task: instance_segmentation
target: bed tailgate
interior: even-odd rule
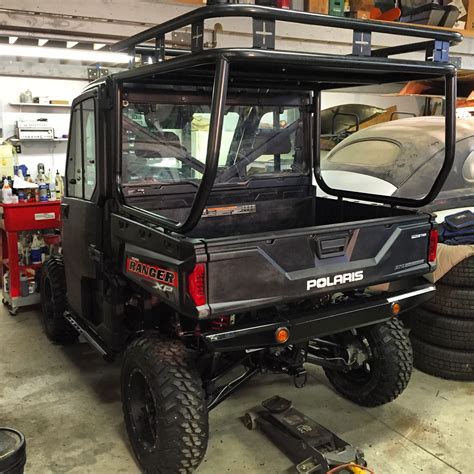
[[[241,312],[250,309],[299,300],[313,296],[325,295],[344,290],[362,288],[372,285],[427,273],[434,269],[434,263],[430,262],[430,239],[434,238],[433,223],[429,215],[416,215],[337,225],[255,236],[244,236],[214,239],[207,241],[208,274],[207,279],[208,302],[213,315]]]

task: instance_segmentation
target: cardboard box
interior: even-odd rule
[[[371,9],[362,9],[354,12],[353,13],[353,17],[357,19],[370,19],[370,17]]]
[[[313,13],[329,14],[329,0],[307,0],[307,11]]]

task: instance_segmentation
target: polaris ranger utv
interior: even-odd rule
[[[412,369],[412,351],[398,314],[430,298],[435,288],[420,276],[434,269],[437,236],[432,215],[407,209],[431,202],[449,173],[454,157],[456,68],[448,62],[448,48],[462,39],[458,33],[349,19],[250,5],[215,5],[201,8],[116,44],[112,50],[144,55],[143,65],[95,81],[73,102],[66,175],[67,189],[62,204],[63,257],[50,259],[42,271],[41,288],[44,324],[47,336],[55,343],[72,343],[81,334],[107,359],[123,353],[121,385],[125,422],[133,451],[146,472],[190,472],[200,465],[208,442],[208,412],[255,374],[269,371],[290,374],[298,387],[305,383],[305,362],[321,365],[335,389],[350,400],[368,407],[393,401],[406,388]],[[331,189],[324,181],[319,152],[321,91],[329,88],[441,77],[445,79],[446,156],[429,190],[417,199]],[[347,56],[283,51],[275,49],[275,23],[279,21],[346,29],[354,34],[353,54]],[[253,47],[204,49],[204,20],[226,17],[245,17],[253,19]],[[165,47],[165,35],[191,24],[192,50],[170,54]],[[371,48],[371,33],[406,35],[425,40],[382,49]],[[426,49],[428,60],[393,59],[388,56]],[[320,188],[338,198],[317,198],[313,175]],[[391,282],[384,292],[367,291],[368,286]],[[405,166],[410,166],[409,155],[402,157]]]

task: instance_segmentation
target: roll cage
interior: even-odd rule
[[[459,33],[421,27],[372,21],[365,21],[258,6],[233,4],[208,6],[198,9],[112,45],[110,50],[130,52],[130,69],[109,77],[114,87],[115,118],[118,122],[113,148],[117,151],[117,186],[119,202],[125,213],[158,225],[170,231],[186,233],[193,229],[199,221],[216,180],[226,97],[229,88],[259,88],[275,90],[307,91],[310,100],[309,111],[313,116],[313,141],[311,161],[316,181],[325,192],[340,197],[420,208],[432,201],[447,178],[454,160],[455,132],[456,67],[449,62],[449,47],[463,40]],[[387,83],[400,81],[429,79],[442,76],[445,81],[445,161],[428,194],[419,200],[332,189],[325,183],[321,174],[319,138],[320,134],[321,91],[336,87]],[[122,98],[121,91],[126,86],[151,86],[157,82],[176,86],[194,86],[212,89],[211,112],[207,153],[203,174],[188,217],[179,223],[165,217],[126,204],[120,186],[120,151],[121,147],[119,110]],[[353,30],[353,49],[351,55],[342,55],[294,52],[275,49],[276,21]],[[253,20],[253,48],[224,48],[204,49],[204,20],[223,17],[247,17]],[[171,53],[174,57],[168,59],[164,35],[191,24],[192,49]],[[374,49],[371,44],[373,32],[426,40],[394,47]],[[389,56],[425,50],[426,61],[393,58]],[[137,68],[134,60],[136,53],[153,56],[155,63]]]

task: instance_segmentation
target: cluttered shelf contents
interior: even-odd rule
[[[3,204],[10,204],[34,202],[43,202],[60,200],[64,192],[64,183],[58,169],[54,177],[50,169],[46,175],[44,165],[39,163],[36,181],[33,181],[25,165],[14,166],[14,177],[8,176],[2,176],[2,183],[3,183],[1,196]]]

